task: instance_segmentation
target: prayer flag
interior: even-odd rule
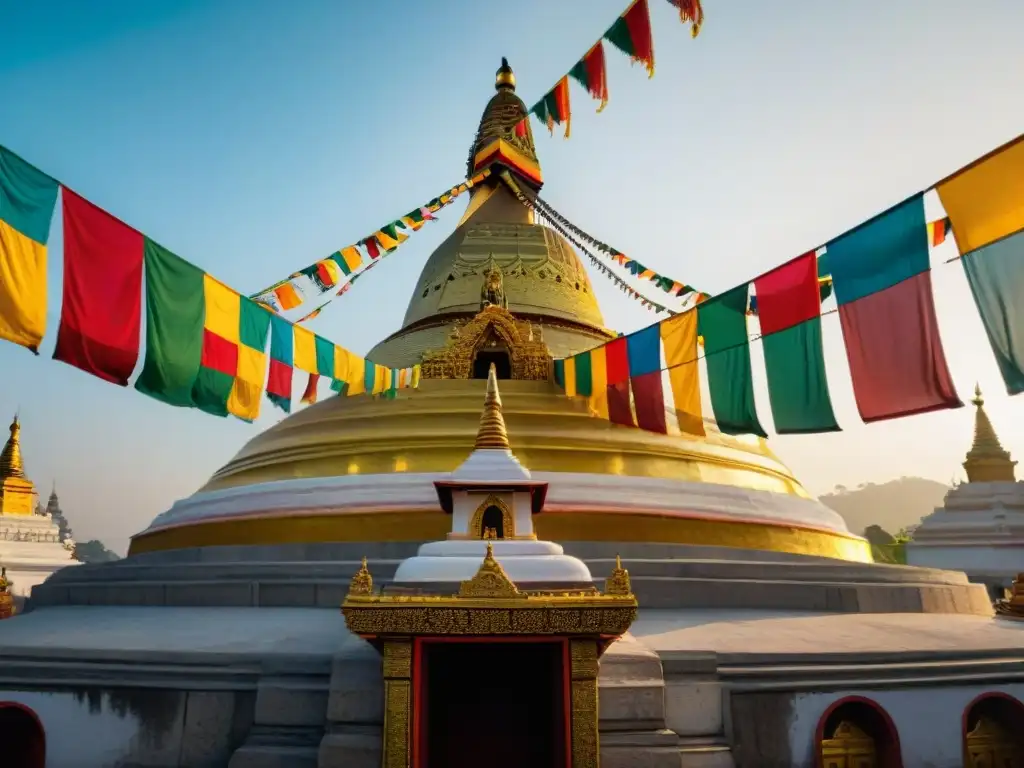
[[[314,339],[316,362],[316,372],[320,375],[332,378],[335,373],[335,345],[331,342],[315,334]]]
[[[340,251],[336,252],[330,257],[338,266],[344,275],[348,276],[358,269],[362,262],[362,256],[358,249],[354,246],[348,246]]]
[[[643,63],[651,78],[654,73],[654,62],[653,39],[647,0],[634,0],[628,8],[604,34],[604,38],[628,56],[632,61]]]
[[[269,373],[267,385],[267,395],[272,403],[287,413],[291,412],[291,394],[293,374],[293,333],[292,324],[275,314],[270,315],[271,339]]]
[[[659,324],[674,402],[674,407],[679,427],[682,432],[700,436],[705,435],[701,404],[700,373],[698,355],[697,311],[692,309],[667,319]]]
[[[607,370],[605,349],[603,346],[592,350],[588,354],[590,361],[591,388],[592,392],[588,404],[590,412],[594,415],[605,420],[609,420]]]
[[[781,434],[838,431],[828,389],[821,333],[820,298],[816,254],[811,252],[792,260],[754,281],[761,329],[770,403],[777,433]]]
[[[604,346],[605,352],[606,366],[609,420],[614,423],[629,426],[635,426],[632,410],[630,392],[630,381],[629,358],[627,342],[625,336],[613,340]]]
[[[664,434],[667,432],[666,415],[661,370],[661,341],[659,325],[655,324],[626,337],[633,402],[638,426],[643,429]]]
[[[315,335],[312,331],[297,325],[292,327],[294,335],[293,354],[293,367],[308,373],[318,373]]]
[[[1024,136],[976,161],[935,187],[946,213],[950,219],[960,253],[966,254],[1024,229]]]
[[[592,396],[593,392],[592,377],[592,364],[590,351],[575,356],[575,365],[576,391],[577,395],[588,397]]]
[[[304,392],[301,398],[300,403],[308,405],[315,404],[317,400],[318,390],[319,375],[315,373],[310,373],[307,382]]]
[[[670,4],[674,6],[679,10],[680,18],[683,23],[691,22],[692,26],[691,31],[692,38],[697,38],[704,19],[704,14],[700,0],[669,0]]]
[[[715,418],[721,432],[729,434],[753,434],[766,436],[758,418],[754,394],[746,315],[749,285],[743,285],[698,304],[698,334],[704,339],[705,361],[708,374],[708,384]]]
[[[939,334],[931,288],[928,239],[925,224],[923,194],[918,194],[827,244],[827,253],[858,410],[865,423],[962,405],[949,373]]]
[[[564,379],[565,383],[564,388],[567,397],[575,397],[577,393],[576,390],[576,380],[575,363],[576,359],[573,357],[564,359]]]
[[[287,311],[297,307],[302,304],[303,299],[298,293],[295,287],[290,282],[286,282],[281,285],[276,287],[273,292],[281,306],[282,310]]]
[[[600,102],[597,112],[602,111],[608,102],[608,91],[605,56],[603,43],[599,40],[570,71],[569,75],[578,81],[592,97]]]
[[[63,191],[64,262],[62,311],[54,358],[119,386],[126,386],[138,360],[140,341],[144,243],[143,235],[65,187]]]
[[[1010,396],[1024,392],[1024,291],[1024,232],[991,243],[964,256],[962,261],[973,297],[982,319],[990,345],[996,358],[1003,379]]]
[[[45,332],[47,300],[47,272],[46,247],[58,190],[57,182],[0,145],[0,337],[36,352]]]
[[[205,311],[204,286],[204,272],[147,238],[144,243],[146,299],[146,348],[143,369],[135,384],[136,390],[170,405],[181,407],[193,407],[192,390],[202,361]]]

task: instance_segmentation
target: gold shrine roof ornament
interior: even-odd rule
[[[1015,466],[1017,462],[1012,460],[1009,452],[1004,449],[984,408],[984,399],[979,385],[976,385],[974,397],[971,402],[976,406],[974,438],[963,465],[968,477],[968,482],[1015,482]]]

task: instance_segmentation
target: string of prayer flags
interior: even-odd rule
[[[827,383],[821,328],[819,279],[816,253],[810,252],[793,260],[758,278],[754,282],[768,384],[769,399],[777,433],[783,434],[838,431]]]
[[[658,324],[660,331],[678,425],[682,432],[699,436],[705,436],[700,389],[700,370],[698,356],[698,323],[697,311],[691,309]]]
[[[0,145],[0,338],[27,348],[36,353],[45,333],[47,300],[47,241],[59,188],[58,182]]]
[[[270,313],[271,323],[271,338],[269,372],[266,390],[268,399],[287,414],[291,412],[291,395],[293,376],[293,348],[294,336],[291,324],[278,315]]]
[[[270,324],[270,313],[254,301],[244,297],[206,273],[203,280],[204,314],[201,359],[192,390],[192,399],[196,407],[211,415],[224,416],[230,414],[250,422],[257,418],[267,367],[265,351]]]
[[[826,256],[832,277],[856,401],[862,420],[871,422],[962,405],[950,376],[940,338],[932,293],[928,238],[925,223],[923,193],[919,193],[827,244]]]
[[[136,390],[167,404],[179,407],[194,407],[192,390],[202,361],[205,313],[204,282],[205,272],[147,238],[144,245],[146,316],[146,348],[143,368],[135,384]]]
[[[704,12],[701,4],[701,0],[668,0],[670,4],[679,10],[680,18],[683,23],[691,22],[691,34],[693,38],[697,38],[704,20]]]
[[[529,111],[548,127],[549,131],[553,133],[554,124],[565,125],[564,137],[569,139],[570,133],[571,111],[568,81],[568,76],[563,76],[554,87],[536,104]]]
[[[634,0],[603,36],[633,61],[644,65],[648,72],[649,77],[653,77],[655,68],[652,31],[647,0]]]
[[[948,216],[936,221],[929,222],[927,225],[929,242],[932,247],[937,247],[943,244],[951,231],[951,221]]]
[[[937,185],[936,189],[951,223],[967,279],[1008,393],[1012,395],[1024,392],[1024,310],[1021,299],[1024,294],[1024,135],[973,163]]]
[[[387,224],[356,243],[337,250],[329,256],[293,273],[287,278],[251,296],[251,298],[275,312],[288,312],[300,307],[308,300],[313,299],[335,289],[344,279],[348,279],[334,295],[297,321],[301,323],[311,318],[334,298],[343,294],[347,287],[384,255],[392,253],[410,237],[405,230],[416,232],[427,221],[436,219],[433,213],[455,200],[458,196],[490,176],[490,169],[485,169],[468,180],[452,187],[426,204]]]
[[[767,436],[758,418],[754,396],[752,371],[747,324],[748,285],[744,284],[727,292],[711,298],[697,305],[698,333],[704,340],[705,358],[712,409],[720,430],[727,434],[751,434]]]
[[[54,358],[114,384],[126,387],[138,360],[141,329],[141,304],[145,239],[143,235],[65,187],[63,191],[63,234],[64,246],[63,301]]]
[[[569,72],[569,76],[576,80],[594,99],[600,102],[597,112],[601,112],[607,104],[609,99],[605,55],[603,42],[599,40],[577,63]]]
[[[666,413],[662,383],[661,337],[658,325],[653,325],[625,337],[628,355],[631,386],[637,425],[641,428],[652,432],[667,433]]]

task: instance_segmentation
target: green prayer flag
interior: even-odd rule
[[[585,89],[589,92],[592,88],[589,79],[589,74],[586,65],[585,58],[579,60],[567,74],[574,79]]]
[[[839,431],[829,395],[823,351],[820,315],[793,326],[765,335],[762,339],[771,408],[777,434],[788,434]]]
[[[235,379],[235,377],[231,375],[206,366],[201,366],[195,379],[192,390],[192,398],[195,406],[204,412],[216,416],[225,417],[229,414],[227,406]]]
[[[1024,291],[1024,232],[994,242],[966,255],[962,261],[971,292],[983,322],[990,346],[995,356],[1008,393],[1012,395],[1024,392],[1024,304],[1020,301]]]
[[[335,348],[333,343],[317,335],[314,336],[317,368],[319,375],[333,379],[335,366]]]
[[[147,238],[144,245],[146,313],[146,353],[143,369],[135,385],[138,391],[171,405],[183,407],[194,407],[192,389],[200,368],[205,317],[204,272]]]
[[[620,16],[606,32],[603,37],[610,42],[617,48],[631,58],[637,55],[636,47],[627,21],[625,17]]]
[[[753,387],[752,370],[747,331],[746,312],[748,300],[748,285],[744,285],[698,304],[698,334],[703,337],[709,389],[714,413],[719,429],[725,434],[752,434],[767,436],[757,417]]]
[[[584,396],[591,396],[593,393],[591,352],[587,352],[576,356],[575,361],[576,389],[577,395]]]

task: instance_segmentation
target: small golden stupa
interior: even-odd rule
[[[969,482],[1015,482],[1015,466],[1017,462],[1012,460],[1009,452],[1003,448],[992,424],[984,408],[984,399],[979,385],[976,385],[974,397],[971,402],[976,406],[974,436],[973,443],[963,464]]]
[[[15,416],[9,428],[10,435],[0,454],[0,515],[30,515],[34,513],[36,497],[35,487],[25,474],[20,445],[20,433],[21,427],[19,419]]]

